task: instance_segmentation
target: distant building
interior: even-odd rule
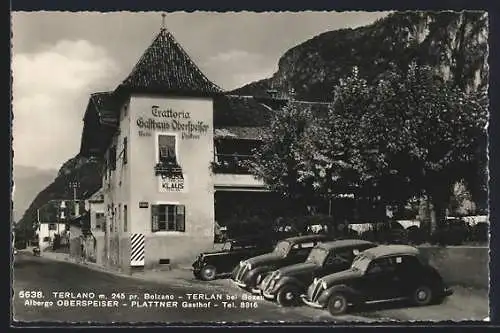
[[[54,235],[61,235],[67,231],[66,223],[51,222],[41,222],[38,226],[37,232],[38,236],[39,246],[42,250],[52,245],[54,240]]]

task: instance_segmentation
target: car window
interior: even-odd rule
[[[337,263],[338,258],[336,258],[334,254],[329,254],[324,263],[325,266],[328,266],[333,265]]]
[[[367,269],[367,273],[373,274],[374,273],[380,273],[393,272],[395,269],[395,258],[381,258],[383,259],[379,259],[373,260],[370,264]]]
[[[340,249],[335,251],[336,256],[346,261],[351,262],[354,258],[355,255],[354,254],[352,249],[350,248],[346,249]]]
[[[400,256],[394,258],[398,269],[404,270],[405,271],[410,270],[414,270],[414,269],[419,267],[420,265],[419,259],[413,256]]]

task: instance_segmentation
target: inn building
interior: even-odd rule
[[[134,267],[148,269],[165,264],[189,264],[200,252],[213,248],[216,223],[223,225],[224,221],[242,215],[265,215],[267,219],[279,216],[286,209],[275,193],[268,192],[262,182],[254,178],[241,163],[260,142],[272,111],[290,101],[274,96],[251,97],[227,95],[204,75],[167,29],[162,28],[128,76],[112,92],[99,92],[91,95],[85,112],[80,155],[104,160],[101,192],[104,199],[105,222],[97,248],[104,252],[96,255],[105,259],[105,264],[127,272]]]

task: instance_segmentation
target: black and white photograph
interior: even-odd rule
[[[433,11],[173,12],[165,11],[123,12],[15,11],[11,13],[12,135],[13,164],[12,213],[12,324],[218,324],[371,323],[400,322],[489,321],[489,284],[488,129],[489,119],[488,12],[487,11]]]

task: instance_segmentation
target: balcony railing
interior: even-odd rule
[[[250,159],[251,155],[221,154],[217,154],[215,160],[212,165],[214,174],[215,173],[243,174],[250,174],[248,167],[244,164]]]

